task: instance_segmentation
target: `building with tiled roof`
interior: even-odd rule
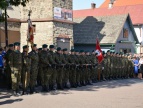
[[[135,30],[140,43],[140,47],[139,45],[138,50],[137,52],[139,53],[143,53],[143,0],[105,0],[101,6],[99,8],[105,9],[109,9],[113,11],[115,11],[115,13],[119,13],[119,12],[115,10],[118,9],[120,11],[121,9],[121,13],[124,12],[128,12],[130,14],[134,27]],[[122,10],[123,7],[126,10]]]
[[[117,51],[115,52],[119,52],[121,51],[125,53],[130,52],[135,53],[136,51],[136,44],[139,43],[135,32],[130,18],[129,14],[123,14],[121,15],[116,15],[98,16],[90,16],[78,17],[74,18],[74,22],[75,20],[76,24],[74,24],[74,30],[73,28],[74,33],[74,37],[75,49],[82,49],[89,50],[91,51],[95,49],[95,45],[96,39],[97,37],[99,39],[102,50],[106,51],[110,49]]]
[[[143,0],[105,0],[99,8],[108,8],[109,7],[109,3],[113,3],[113,7],[121,6],[125,6],[138,5],[143,4]]]

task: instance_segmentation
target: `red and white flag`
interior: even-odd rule
[[[34,33],[33,35],[34,31],[34,27],[32,26],[32,22],[29,18],[28,20],[28,28],[27,37],[27,41],[31,43],[32,44],[34,44]]]
[[[103,58],[102,52],[100,46],[98,39],[97,37],[96,39],[96,47],[95,52],[97,53],[98,61],[100,64],[102,62]]]

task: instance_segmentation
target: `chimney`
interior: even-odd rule
[[[91,8],[94,9],[96,8],[96,4],[95,3],[91,3]]]
[[[110,0],[109,4],[109,8],[112,8],[113,6],[114,0]]]

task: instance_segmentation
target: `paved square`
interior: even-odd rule
[[[11,96],[10,94],[6,92],[2,92],[0,95],[0,108],[143,108],[143,80],[135,79],[128,79],[126,80],[118,80],[103,82],[95,83],[94,85],[90,86],[82,87],[74,89],[61,91],[57,91],[55,92],[53,91],[49,93],[42,93],[31,95],[16,97]]]

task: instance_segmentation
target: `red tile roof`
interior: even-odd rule
[[[143,24],[143,4],[141,5],[133,5],[129,6],[113,7],[112,9],[104,8],[89,9],[81,10],[74,10],[73,13],[73,18],[83,17],[90,16],[101,16],[116,15],[125,14],[129,13],[131,17],[132,21],[132,22],[134,25],[139,24]]]
[[[113,4],[113,7],[119,6],[123,6],[132,5],[143,4],[143,0],[115,0]],[[109,4],[110,0],[105,0],[104,3],[99,7],[101,8],[105,8],[106,7],[107,8]]]

